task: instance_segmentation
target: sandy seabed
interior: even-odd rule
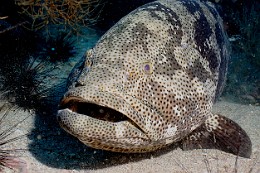
[[[11,143],[6,146],[8,148],[16,148],[27,149],[19,153],[19,159],[25,163],[20,169],[13,170],[5,169],[4,172],[9,173],[17,172],[26,173],[88,173],[90,172],[97,173],[155,173],[159,172],[166,173],[225,173],[231,173],[235,172],[242,173],[260,173],[260,106],[248,105],[231,102],[223,99],[214,105],[213,112],[222,114],[236,121],[249,135],[253,144],[252,155],[250,159],[243,158],[234,156],[234,155],[217,150],[211,149],[207,149],[184,151],[173,145],[165,149],[156,152],[143,154],[125,154],[108,152],[89,148],[82,144],[75,138],[67,134],[61,129],[56,121],[55,117],[33,114],[17,127],[12,135],[15,136],[27,133],[29,134],[22,139]],[[10,112],[3,126],[9,126],[29,115],[29,112],[19,110],[14,112]]]

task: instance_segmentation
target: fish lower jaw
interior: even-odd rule
[[[135,153],[153,151],[155,146],[152,145],[152,142],[146,135],[127,120],[116,122],[111,122],[98,119],[82,114],[74,112],[67,108],[58,111],[58,115],[57,116],[59,123],[64,130],[72,135],[76,137],[82,142],[88,146],[98,149],[101,149],[118,152]]]
[[[95,127],[100,126],[104,127],[104,130],[107,125],[107,127],[114,126],[110,128],[118,129],[116,134],[117,135],[121,133],[127,133],[129,129],[133,130],[135,134],[128,137],[132,137],[139,136],[142,132],[144,138],[148,139],[145,132],[136,124],[132,120],[122,113],[112,108],[106,107],[108,106],[103,106],[90,102],[78,97],[69,97],[71,98],[66,98],[61,101],[60,108],[58,112],[58,120],[62,127],[67,131],[71,131],[72,127],[83,126],[87,129],[86,124],[89,126],[95,125]],[[78,125],[83,123],[82,122],[86,123],[83,125]],[[120,136],[116,136],[115,138],[120,138]],[[137,132],[139,135],[136,136]]]

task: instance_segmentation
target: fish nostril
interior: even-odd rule
[[[85,85],[81,82],[76,82],[75,87],[80,87]]]

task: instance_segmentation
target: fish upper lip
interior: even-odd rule
[[[59,109],[62,109],[67,108],[73,111],[74,109],[72,104],[70,104],[71,100],[73,102],[77,101],[78,102],[82,102],[86,101],[82,98],[78,97],[71,96],[73,97],[66,97],[61,100],[59,107]]]

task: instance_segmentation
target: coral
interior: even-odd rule
[[[0,17],[0,29],[1,29],[3,30],[0,30],[0,34],[2,34],[9,31],[14,29],[27,23],[28,22],[22,22],[17,24],[13,26],[7,27],[9,28],[5,28],[3,29],[1,28],[4,22],[1,22],[1,19],[5,19],[5,17]]]
[[[44,27],[51,23],[60,25],[60,24],[68,26],[75,30],[77,30],[79,26],[83,24],[87,26],[92,25],[98,20],[99,14],[102,8],[101,0],[44,0],[46,1],[38,0],[16,0],[16,4],[21,7],[21,13],[25,14],[32,19],[32,29],[39,29]]]

